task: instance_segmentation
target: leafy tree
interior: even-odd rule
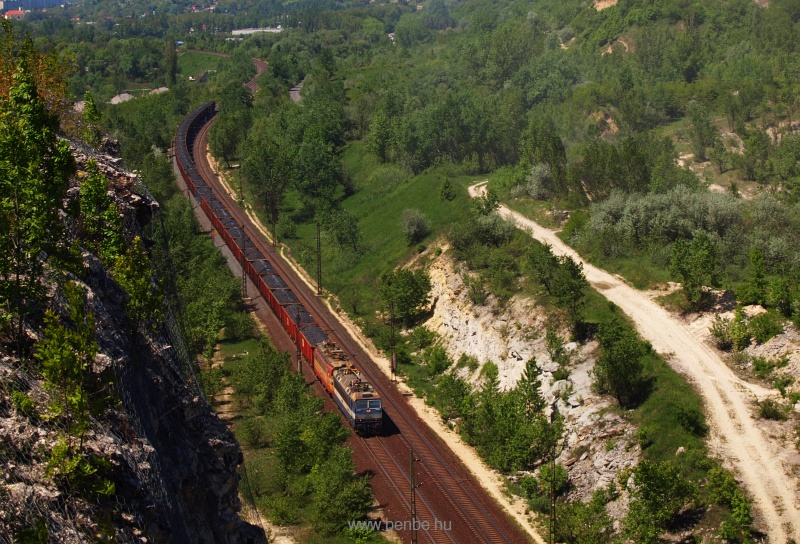
[[[740,300],[746,304],[754,304],[765,305],[767,300],[768,281],[766,275],[766,267],[763,253],[756,245],[750,246],[749,259],[749,277],[739,296]]]
[[[401,225],[405,238],[410,246],[422,240],[429,233],[429,224],[428,220],[422,212],[417,209],[406,209],[402,212],[401,219]]]
[[[335,150],[333,144],[325,140],[321,127],[314,126],[305,130],[302,141],[295,156],[294,167],[294,186],[300,193],[306,205],[315,207],[323,203],[331,202],[337,187],[342,179],[341,165]]]
[[[101,117],[93,97],[91,93],[87,91],[83,96],[84,106],[82,114],[82,119],[84,126],[81,135],[85,142],[96,148],[100,143],[102,135],[98,126]]]
[[[94,317],[85,307],[83,289],[74,283],[70,283],[64,286],[64,294],[68,302],[68,316],[73,328],[69,328],[62,324],[54,312],[48,311],[45,317],[45,338],[38,344],[35,356],[40,362],[46,388],[56,393],[57,399],[49,408],[51,414],[64,419],[68,427],[70,434],[78,437],[82,450],[84,433],[88,430],[90,413],[89,391],[86,386],[87,377],[98,350],[98,345],[95,340]]]
[[[606,509],[607,493],[602,490],[597,490],[587,504],[578,500],[566,503],[562,503],[557,506],[556,540],[560,542],[567,542],[571,544],[604,544],[613,540],[610,536],[614,533],[613,522]]]
[[[408,48],[418,43],[423,43],[429,41],[432,35],[420,16],[408,13],[401,16],[395,27],[395,38],[398,44],[403,47]]]
[[[393,305],[394,316],[406,325],[411,325],[419,314],[421,308],[427,301],[431,287],[430,279],[427,273],[422,270],[413,271],[406,269],[399,269],[395,271],[386,273],[382,275],[379,289],[380,295],[386,305]]]
[[[713,242],[706,232],[702,231],[697,233],[690,242],[683,239],[676,240],[672,247],[670,265],[670,270],[673,275],[680,279],[683,286],[683,291],[689,305],[693,308],[699,307],[703,294],[702,287],[708,285],[714,285],[718,264],[715,247]]]
[[[471,203],[473,211],[479,216],[488,216],[497,210],[500,205],[499,199],[496,193],[490,188],[486,190],[485,195],[473,199]]]
[[[362,244],[362,235],[358,224],[358,220],[352,213],[345,209],[337,206],[324,208],[319,211],[318,215],[321,227],[334,243],[341,248],[346,248],[357,255],[361,254],[363,249]]]
[[[362,519],[372,503],[371,489],[367,478],[355,478],[355,469],[349,448],[338,447],[333,450],[312,469],[311,480],[316,496],[320,498],[315,504],[313,524],[322,534],[332,534],[344,529],[348,521]]]
[[[0,307],[15,318],[18,349],[22,350],[24,323],[31,311],[29,303],[41,298],[43,289],[40,280],[42,276],[42,254],[54,252],[61,233],[58,211],[70,175],[74,169],[74,162],[66,141],[57,141],[58,119],[48,111],[40,95],[27,60],[20,60],[13,75],[8,98],[0,98],[0,276],[4,281],[0,282]]]
[[[176,42],[173,36],[168,35],[165,40],[164,49],[164,62],[166,77],[166,85],[170,87],[175,85],[177,81],[177,74],[178,68],[177,59]]]
[[[249,146],[242,164],[241,173],[255,189],[259,196],[259,200],[264,203],[268,219],[272,226],[273,239],[277,240],[276,225],[278,221],[285,194],[292,180],[292,157],[290,145],[273,138],[270,133],[257,138],[250,137],[253,144]]]
[[[653,462],[643,459],[634,471],[634,488],[630,491],[633,498],[629,508],[629,512],[624,521],[626,535],[638,543],[647,544],[655,544],[668,525],[687,504],[693,501],[697,493],[696,486],[688,480],[672,462]]]
[[[160,289],[153,283],[151,264],[140,237],[136,237],[133,241],[132,246],[125,254],[117,258],[113,271],[114,278],[126,292],[128,296],[125,306],[128,317],[132,322],[134,329],[148,321],[158,321],[163,310]]]
[[[553,122],[549,119],[538,116],[532,116],[526,131],[522,134],[521,153],[529,165],[545,164],[549,167],[552,181],[554,185],[553,192],[558,196],[565,196],[567,189],[567,163],[566,152],[562,140],[558,135]]]
[[[716,130],[712,125],[710,115],[705,105],[696,100],[692,100],[687,105],[687,113],[688,123],[687,128],[690,141],[692,145],[692,149],[697,160],[701,161],[706,159],[706,148],[713,147],[718,135]]]
[[[209,134],[209,146],[213,154],[223,158],[229,166],[231,160],[237,156],[243,138],[248,132],[251,122],[252,97],[249,91],[238,82],[232,80],[222,90],[219,100],[219,114]]]
[[[630,327],[618,318],[614,318],[610,321],[599,326],[598,338],[603,349],[594,366],[595,382],[600,391],[609,393],[615,397],[621,406],[629,406],[640,399],[641,393],[643,367],[642,358],[645,353],[644,346]]]
[[[106,263],[113,263],[124,250],[124,241],[122,233],[122,222],[119,211],[107,194],[107,179],[99,170],[94,160],[90,160],[87,165],[87,174],[80,187],[80,202],[81,224],[85,237],[93,251],[99,255]]]

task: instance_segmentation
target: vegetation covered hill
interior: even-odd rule
[[[768,306],[770,314],[752,326],[759,335],[800,317],[797,237],[800,141],[797,128],[800,11],[792,0],[772,0],[766,7],[749,0],[650,1],[624,0],[600,10],[587,1],[433,0],[419,4],[351,2],[223,2],[198,14],[181,4],[152,7],[98,3],[32,17],[23,26],[43,49],[67,51],[76,61],[69,88],[77,98],[87,90],[104,99],[124,89],[170,85],[172,92],[103,109],[103,124],[121,137],[125,160],[153,176],[164,171],[164,157],[177,119],[193,104],[212,96],[220,103],[220,118],[212,134],[212,151],[227,163],[241,167],[230,172],[273,231],[311,271],[316,269],[316,235],[322,235],[323,283],[380,346],[410,360],[409,349],[391,345],[388,302],[398,299],[383,286],[398,280],[391,272],[444,234],[470,276],[470,299],[506,301],[520,291],[544,297],[578,338],[598,336],[606,365],[630,356],[656,366],[626,326],[595,301],[582,302],[581,271],[527,242],[491,213],[496,198],[563,229],[562,236],[586,256],[643,287],[674,278],[684,284],[679,306],[695,310],[709,303],[708,286],[731,288],[739,302]],[[728,540],[748,541],[750,524],[748,503],[723,472],[709,472],[709,467],[681,466],[679,472],[724,503],[722,519],[711,520]],[[175,39],[192,48],[235,53],[206,84],[188,84],[199,58],[176,58]],[[268,60],[270,69],[254,99],[241,91],[251,56]],[[489,177],[492,196],[476,206],[470,204],[464,187],[477,178]],[[224,30],[280,23],[285,31],[231,40]],[[732,322],[718,332],[725,343],[744,342],[742,322]],[[619,391],[608,375],[600,385],[628,406],[639,391]],[[674,477],[673,468],[658,465],[642,477],[660,484]],[[198,345],[212,345],[218,318],[197,334]],[[464,395],[476,403],[464,420],[485,415],[480,393]],[[288,100],[288,87],[305,81],[301,103]],[[645,517],[629,520],[630,531],[646,526]],[[671,490],[684,499],[687,505],[690,487]],[[702,435],[702,418],[686,423]],[[67,21],[63,14],[80,15],[81,21]],[[658,522],[674,529],[675,517]],[[524,458],[527,469],[542,459]]]

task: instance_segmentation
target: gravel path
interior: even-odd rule
[[[671,366],[695,384],[703,398],[712,429],[711,444],[718,454],[732,463],[751,496],[760,524],[772,543],[783,544],[790,538],[800,539],[800,512],[797,501],[797,482],[791,467],[780,463],[780,446],[775,439],[765,434],[753,417],[751,407],[755,400],[776,396],[774,391],[739,379],[713,349],[696,336],[682,323],[642,292],[633,288],[617,277],[586,262],[550,230],[502,205],[498,211],[502,216],[513,219],[519,228],[526,230],[537,240],[551,245],[556,255],[568,255],[582,264],[588,282],[609,300],[621,308],[635,323],[641,336],[650,342],[655,350],[662,354]],[[487,181],[469,187],[470,195],[474,197],[484,193]]]

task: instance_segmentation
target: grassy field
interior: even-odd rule
[[[372,318],[379,306],[377,291],[380,276],[413,258],[423,246],[430,244],[446,231],[453,222],[468,212],[469,198],[466,187],[474,181],[474,176],[456,176],[443,168],[413,176],[393,167],[379,164],[376,158],[367,152],[361,142],[353,142],[345,149],[342,160],[345,168],[354,181],[356,189],[354,194],[344,199],[340,204],[357,218],[362,236],[362,254],[358,257],[343,253],[323,243],[323,287],[338,296],[342,307],[354,318]],[[309,214],[304,214],[297,194],[290,194],[286,198],[287,212],[297,224],[296,237],[281,240],[291,248],[292,253],[312,276],[316,277],[316,226]],[[403,210],[411,208],[420,210],[429,220],[430,232],[419,244],[409,245],[403,235],[400,220]],[[440,188],[445,178],[449,179],[457,196],[450,201],[440,199]],[[251,192],[245,187],[246,198],[253,203]]]
[[[178,57],[178,65],[179,73],[185,78],[191,76],[195,78],[199,77],[205,70],[216,70],[223,58],[215,55],[210,55],[197,52],[185,52]]]

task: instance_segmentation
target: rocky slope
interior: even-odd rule
[[[579,346],[574,343],[565,344],[565,349],[570,352],[570,361],[559,374],[569,371],[568,378],[555,380],[554,376],[560,365],[553,361],[547,351],[545,341],[546,313],[531,300],[516,296],[502,309],[498,309],[490,297],[486,305],[476,307],[468,300],[461,273],[445,253],[434,261],[429,270],[432,284],[433,314],[425,325],[440,335],[442,344],[455,361],[463,354],[475,357],[481,365],[472,372],[463,367],[455,371],[474,384],[479,380],[480,368],[488,360],[498,366],[501,389],[513,388],[524,370],[526,361],[534,356],[541,371],[542,395],[548,404],[555,402],[559,413],[565,417],[565,431],[563,445],[557,461],[563,464],[569,473],[572,488],[570,500],[588,500],[594,491],[606,487],[617,480],[621,472],[635,466],[640,458],[641,450],[636,441],[634,426],[609,409],[614,403],[608,398],[594,393],[591,388],[596,343]],[[627,498],[624,494],[608,508],[615,518],[620,519],[626,511]]]
[[[115,493],[105,497],[55,484],[47,469],[48,460],[63,429],[45,416],[52,394],[44,389],[36,371],[6,353],[0,358],[0,465],[5,468],[0,472],[0,543],[14,541],[23,531],[51,542],[91,542],[96,541],[186,543],[267,543],[263,530],[241,521],[237,468],[243,456],[233,435],[207,404],[179,352],[180,339],[168,320],[150,335],[133,334],[122,305],[127,296],[94,255],[83,252],[84,275],[76,279],[86,290],[89,309],[94,315],[98,353],[91,373],[111,372],[119,402],[100,417],[93,419],[84,444],[85,451],[105,457],[110,461],[105,476],[115,484]],[[99,166],[115,187],[114,198],[124,216],[127,237],[138,234],[158,207],[132,174],[120,170],[114,160],[106,157]],[[52,277],[44,278],[50,293],[48,306],[59,315],[65,315],[65,302]],[[24,408],[14,401],[14,392],[26,394],[35,404]],[[75,150],[80,179],[88,155]],[[77,181],[66,198],[78,198]],[[31,329],[28,335],[41,340],[42,330]]]

